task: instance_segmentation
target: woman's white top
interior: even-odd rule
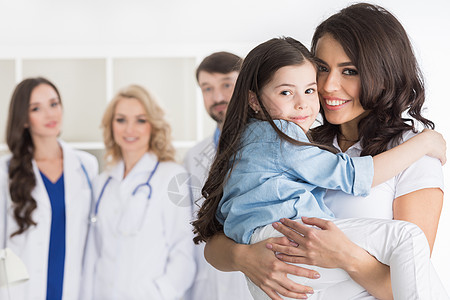
[[[149,191],[148,187],[141,187],[133,197],[132,193],[137,186],[146,182],[157,161],[157,157],[151,153],[146,153],[124,179],[124,163],[120,162],[108,171],[102,173],[94,183],[95,196],[97,200],[107,180],[111,177],[99,202],[97,220],[94,231],[94,241],[100,252],[94,270],[93,291],[93,299],[99,300],[130,299],[179,299],[191,284],[195,273],[193,236],[190,223],[191,211],[190,206],[177,205],[177,203],[191,203],[180,198],[190,197],[189,187],[185,181],[187,175],[184,168],[174,162],[161,162],[150,182],[152,189],[151,199],[147,199]]]
[[[439,160],[428,156],[424,156],[404,171],[387,181],[371,189],[370,195],[366,197],[357,197],[338,191],[329,190],[325,197],[325,203],[333,212],[336,218],[372,218],[393,219],[393,202],[396,198],[415,191],[427,188],[437,188],[444,189],[444,184],[442,167]],[[362,149],[359,142],[348,149],[345,153],[352,157],[360,156]],[[404,134],[403,139],[405,141],[414,136],[413,132],[409,131]],[[339,149],[336,137],[334,141],[334,146]]]
[[[36,162],[33,160],[33,170],[36,180],[36,186],[32,192],[32,197],[37,201],[37,208],[33,211],[32,218],[38,225],[32,226],[23,233],[10,238],[10,235],[19,228],[14,218],[9,189],[8,162],[12,156],[8,155],[0,158],[0,242],[5,243],[4,215],[7,214],[6,225],[6,245],[24,261],[30,277],[27,282],[11,287],[11,299],[30,300],[45,300],[47,289],[47,276],[51,219],[51,204]],[[65,198],[66,216],[66,246],[63,288],[63,300],[77,299],[80,285],[82,260],[86,236],[91,198],[91,192],[87,178],[83,170],[83,164],[91,181],[98,172],[98,164],[96,158],[88,153],[72,149],[64,143],[60,142],[63,152],[63,163]],[[6,288],[0,289],[0,299],[7,299]],[[7,201],[6,206],[9,211],[5,212],[5,201]]]
[[[338,191],[328,190],[324,199],[325,203],[333,212],[336,218],[366,218],[393,219],[393,203],[396,198],[418,190],[429,188],[435,188],[444,189],[444,184],[442,167],[439,160],[428,156],[424,156],[401,173],[387,181],[371,189],[370,194],[366,197],[357,197]],[[360,156],[362,149],[359,142],[348,149],[345,153],[352,157]],[[365,292],[354,299],[363,300],[369,300],[377,299]],[[405,141],[414,136],[414,132],[408,131],[403,136],[403,140]],[[336,137],[334,141],[334,146],[339,149]]]

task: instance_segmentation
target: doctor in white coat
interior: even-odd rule
[[[29,281],[9,288],[11,299],[34,299],[38,300],[51,299],[77,299],[81,276],[81,266],[86,236],[91,196],[90,180],[98,173],[98,165],[96,159],[90,154],[72,149],[57,138],[60,132],[62,117],[62,110],[59,92],[53,84],[44,78],[31,78],[23,81],[16,87],[10,105],[7,130],[7,143],[11,154],[0,159],[0,242],[11,250],[23,260],[30,276]],[[6,288],[0,288],[0,299],[8,299],[8,292]]]
[[[98,300],[131,299],[179,299],[191,284],[195,273],[195,267],[191,227],[189,222],[191,214],[189,189],[185,182],[187,178],[185,169],[174,162],[174,149],[170,140],[170,126],[163,118],[163,112],[143,87],[132,85],[120,91],[110,103],[103,118],[104,139],[109,166],[94,183],[96,204],[93,216],[92,238],[89,243],[89,253],[97,253],[97,258],[88,260],[87,272],[94,275],[92,281],[85,284],[84,289],[91,284],[93,291],[90,298]]]

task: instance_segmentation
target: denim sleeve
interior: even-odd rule
[[[328,151],[312,146],[297,146],[283,141],[279,157],[279,165],[280,171],[285,172],[294,179],[304,181],[316,186],[328,189],[339,190],[357,196],[365,196],[369,194],[374,176],[373,160],[371,156],[359,157],[352,158],[343,153],[334,154]]]

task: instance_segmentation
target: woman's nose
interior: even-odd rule
[[[340,79],[339,75],[334,73],[335,72],[331,72],[327,74],[326,78],[324,78],[322,89],[327,92],[333,92],[339,90],[340,86]]]

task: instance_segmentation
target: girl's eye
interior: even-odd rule
[[[312,88],[308,88],[310,89],[305,90],[305,94],[313,94],[315,91],[316,90]]]
[[[287,96],[294,94],[290,91],[283,91],[279,94],[286,96]]]
[[[117,118],[114,120],[118,123],[124,123],[125,121],[125,119],[123,118]]]
[[[345,69],[343,72],[343,74],[348,75],[358,75],[358,71],[354,69]]]
[[[323,66],[324,65],[319,65],[318,68],[318,72],[328,72],[328,71],[327,67]]]

